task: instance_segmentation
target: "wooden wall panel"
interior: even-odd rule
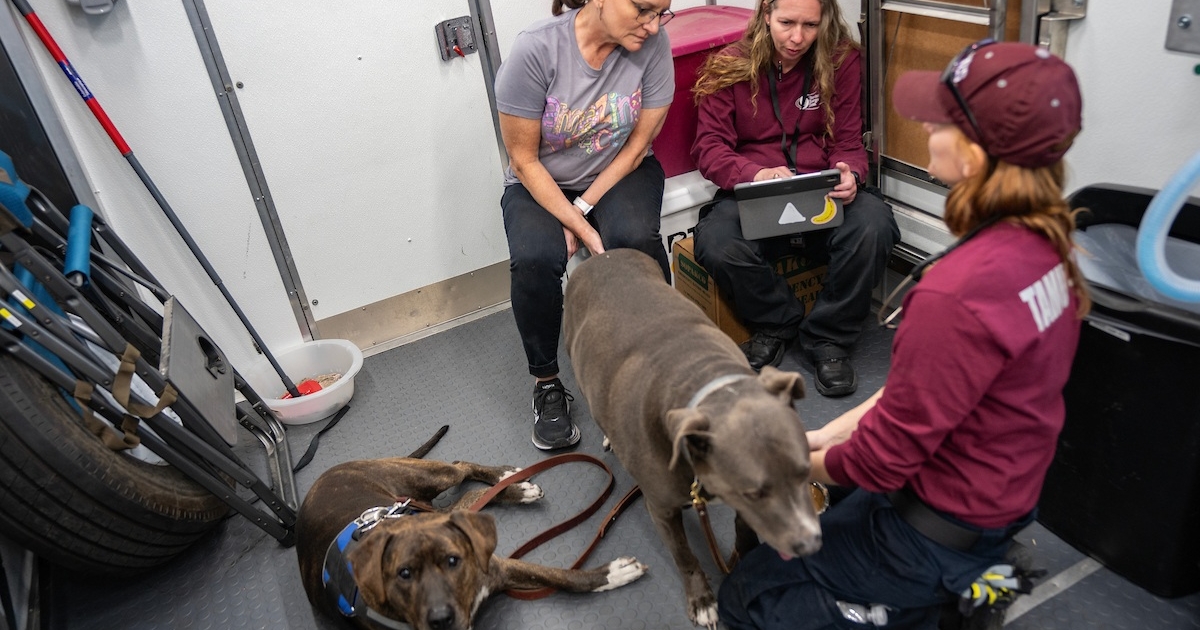
[[[886,130],[883,140],[883,155],[923,169],[928,165],[927,136],[920,124],[898,116],[891,105],[892,92],[897,78],[907,70],[943,70],[949,61],[968,44],[988,36],[988,27],[917,15],[886,11],[884,15],[885,69],[884,83]],[[1020,0],[1010,1],[1007,11],[1006,40],[1018,40],[1020,25]],[[979,1],[957,0],[955,4],[979,6]]]

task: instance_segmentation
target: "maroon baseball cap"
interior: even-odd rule
[[[1037,167],[1053,164],[1065,154],[1081,127],[1081,98],[1076,77],[1069,65],[1043,48],[1024,43],[984,40],[970,45],[951,62],[944,72],[910,71],[899,77],[893,92],[893,104],[900,116],[924,122],[955,124],[969,138],[980,145],[992,156],[1020,166]]]

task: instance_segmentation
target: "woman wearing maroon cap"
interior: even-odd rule
[[[941,605],[956,602],[989,567],[1002,563],[1014,533],[1030,523],[1065,415],[1062,391],[1070,372],[1082,318],[1090,306],[1085,283],[1072,258],[1074,218],[1062,196],[1063,156],[1081,127],[1080,94],[1074,74],[1064,62],[1034,45],[983,41],[966,48],[943,72],[908,72],[897,81],[893,102],[899,114],[924,122],[929,135],[930,174],[951,185],[943,219],[960,241],[912,272],[918,281],[895,314],[881,308],[881,321],[891,324],[904,312],[895,336],[886,387],[857,408],[809,434],[813,479],[855,489],[822,516],[824,547],[811,557],[786,561],[761,546],[745,558],[720,588],[720,615],[730,629],[855,627],[848,618],[889,627],[935,627]]]

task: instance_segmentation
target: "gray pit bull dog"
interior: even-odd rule
[[[302,581],[309,600],[317,610],[332,618],[343,618],[358,628],[403,628],[409,630],[469,630],[474,613],[488,596],[503,590],[549,587],[572,592],[600,592],[621,586],[641,577],[647,568],[632,557],[620,558],[591,570],[562,569],[496,556],[497,530],[492,515],[466,511],[487,489],[468,490],[447,512],[406,513],[392,509],[400,496],[427,502],[468,479],[494,485],[520,469],[463,462],[447,462],[398,457],[344,462],[321,474],[309,491],[298,513],[296,550]],[[495,499],[503,503],[529,503],[544,496],[539,486],[525,481],[506,486]]]
[[[565,298],[564,328],[567,349],[578,382],[594,417],[621,463],[640,484],[652,520],[675,561],[685,586],[689,619],[699,626],[716,627],[718,610],[712,589],[685,537],[681,510],[690,504],[690,487],[698,480],[704,492],[736,509],[736,553],[745,553],[761,539],[785,557],[809,555],[821,547],[820,523],[809,487],[810,464],[807,438],[792,401],[805,395],[802,376],[768,367],[756,376],[740,349],[694,305],[663,281],[659,267],[645,253],[621,248],[591,257],[570,275]]]

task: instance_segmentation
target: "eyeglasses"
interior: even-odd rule
[[[957,87],[957,83],[963,79],[975,52],[997,42],[989,38],[981,40],[970,45],[962,51],[948,64],[941,77],[941,82],[948,87],[962,111],[966,116],[981,145],[984,137],[976,119],[966,100]],[[960,70],[963,76],[959,76]]]
[[[651,8],[643,8],[634,0],[630,1],[639,12],[636,19],[641,24],[645,25],[651,23],[655,18],[659,18],[659,27],[666,25],[675,15],[672,11],[668,9],[658,12]]]

